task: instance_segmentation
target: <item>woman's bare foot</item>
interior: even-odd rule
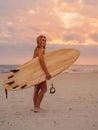
[[[33,111],[37,113],[37,111],[38,113],[40,109],[38,108],[34,108]]]

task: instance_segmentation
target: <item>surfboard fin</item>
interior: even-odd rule
[[[19,69],[15,69],[17,70],[11,70],[9,71],[15,73],[19,71]]]
[[[15,89],[20,86],[18,85],[17,85],[12,88]]]
[[[9,79],[13,77],[15,76],[12,75],[7,78]]]
[[[22,89],[26,87],[28,85],[26,84],[21,87]]]
[[[8,98],[8,94],[7,89],[5,89],[6,99]]]
[[[13,81],[6,83],[6,84],[10,85],[14,83],[14,81]]]

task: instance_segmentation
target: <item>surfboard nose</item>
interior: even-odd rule
[[[74,49],[75,52],[78,57],[80,56],[80,51],[76,49]]]
[[[74,59],[72,60],[77,60],[77,59],[80,55],[80,51],[77,49],[72,49],[74,48],[70,49],[70,53],[72,58]]]

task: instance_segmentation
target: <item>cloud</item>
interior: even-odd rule
[[[93,33],[89,35],[90,38],[95,41],[98,42],[98,33]]]
[[[33,49],[35,46],[36,45],[31,45],[26,43],[12,44],[8,43],[10,44],[7,43],[5,44],[1,44],[0,47],[0,64],[22,64],[27,61],[31,59],[33,55]]]
[[[98,44],[98,40],[97,36],[98,32],[98,14],[97,16],[98,8],[98,1],[96,0],[65,0],[45,0],[47,1],[33,0],[10,0],[8,1],[0,0],[0,51],[0,55],[4,56],[3,60],[7,56],[8,58],[12,56],[17,57],[17,54],[20,58],[21,57],[21,53],[26,57],[25,60],[31,55],[31,50],[32,46],[34,48],[36,44],[36,37],[40,34],[45,34],[47,37],[49,45],[48,46],[52,51],[52,47],[54,48],[58,48],[58,50],[61,46],[57,44],[64,44],[66,45],[62,45],[62,47],[72,46],[73,47],[79,48],[83,52],[82,57],[84,56],[84,58],[88,56],[94,58],[98,57],[98,52],[97,54],[96,49]],[[95,50],[95,54],[91,53],[91,51],[94,52]],[[93,46],[97,46],[94,49]],[[84,45],[88,45],[89,46],[84,46]],[[56,45],[51,45],[54,44]],[[7,58],[5,61],[6,62]]]
[[[84,4],[89,5],[91,5],[98,6],[98,0],[84,0]]]
[[[66,41],[74,41],[74,40],[78,41],[78,44],[82,44],[84,41],[84,40],[80,34],[76,33],[71,33],[69,34],[65,34],[64,39]]]
[[[36,35],[45,32],[43,33],[48,34],[51,40],[58,38],[61,39],[66,35],[67,38],[72,38],[67,40],[71,40],[76,38],[75,34],[76,35],[78,36],[76,40],[77,40],[79,44],[80,41],[86,41],[84,40],[85,38],[84,33],[88,33],[90,32],[87,32],[88,27],[90,31],[91,25],[88,18],[87,21],[86,21],[84,17],[79,14],[79,13],[83,11],[86,5],[82,2],[83,7],[81,8],[80,9],[81,5],[78,1],[67,0],[67,1],[64,0],[52,1],[46,0],[48,1],[42,1],[36,0],[38,1],[33,1],[29,0],[28,3],[26,0],[22,1],[17,0],[13,1],[11,0],[6,3],[5,2],[1,0],[1,6],[7,9],[3,11],[12,11],[10,12],[14,15],[12,16],[7,15],[6,14],[6,19],[3,19],[4,21],[3,27],[4,25],[5,27],[4,29],[5,33],[7,29],[8,34],[18,41],[22,41],[24,40],[30,42],[29,38]],[[5,20],[6,20],[7,19],[8,19],[7,23],[13,23],[14,26],[13,27],[10,25],[5,26]],[[67,34],[67,30],[68,32],[70,34]],[[67,35],[72,34],[69,36]],[[30,12],[33,11],[33,13]],[[76,7],[77,5],[77,9]],[[2,12],[2,8],[1,11]],[[72,35],[73,33],[73,37]]]
[[[83,57],[89,57],[87,56],[91,57],[95,58],[93,57],[97,58],[98,56],[98,45],[93,45],[95,46],[91,45],[87,46],[83,45],[85,46],[81,45],[66,45],[58,44],[60,45],[57,44],[53,45],[47,45],[48,51],[49,51],[57,49],[68,48],[72,48],[80,50],[82,58]]]
[[[26,43],[22,43],[18,44],[17,45],[15,44],[11,45],[11,44],[0,45],[0,64],[5,63],[11,64],[9,63],[11,62],[13,64],[21,64],[31,59],[33,55],[34,50],[36,46],[36,44],[33,45],[32,43],[32,45],[30,44],[27,45]],[[64,48],[72,48],[80,50],[81,54],[79,59],[81,62],[81,59],[84,64],[84,60],[86,65],[88,61],[88,60],[85,61],[86,58],[91,59],[92,62],[93,59],[97,59],[98,57],[98,45],[93,46],[93,45],[88,46],[78,45],[61,45],[55,44],[55,45],[53,44],[49,45],[51,44],[47,44],[47,50],[48,52],[51,51]],[[95,62],[97,65],[97,60]],[[12,61],[9,60],[11,59]],[[79,62],[78,63],[79,65]]]

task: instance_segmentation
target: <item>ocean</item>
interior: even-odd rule
[[[72,73],[85,73],[94,72],[98,72],[98,65],[78,65],[74,64],[72,65],[66,70],[65,71],[65,72]],[[6,73],[10,72],[10,70],[16,69],[19,65],[0,65],[0,74]]]

